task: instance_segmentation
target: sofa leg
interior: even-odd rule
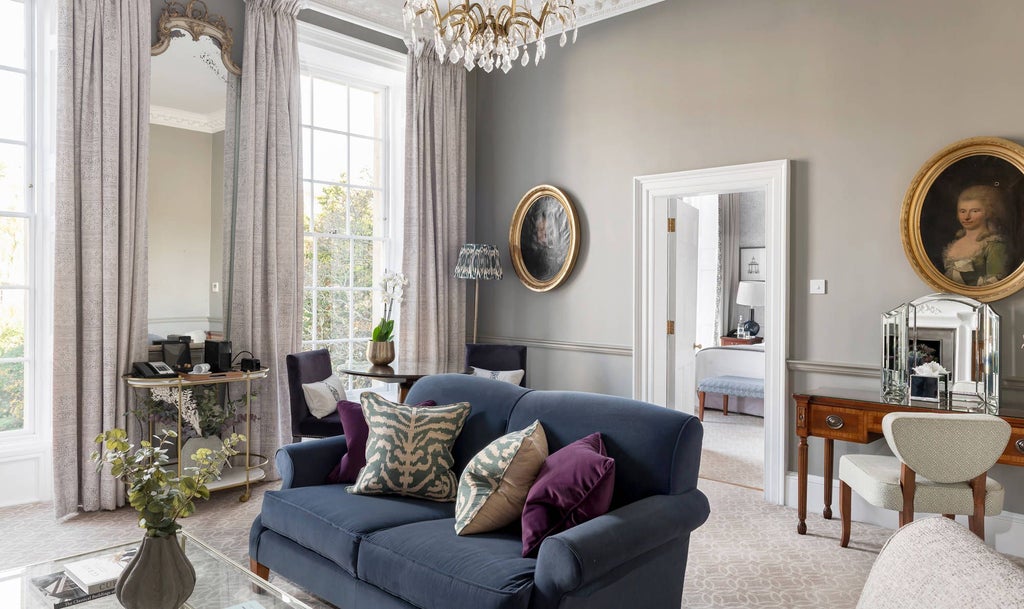
[[[259,563],[254,559],[250,557],[250,571],[257,575],[259,577],[265,580],[269,580],[269,573],[270,575],[269,567],[263,565]]]
[[[698,391],[698,417],[701,422],[704,418],[705,400],[705,391]]]
[[[728,407],[729,397],[727,394],[723,394],[723,416],[728,416]]]

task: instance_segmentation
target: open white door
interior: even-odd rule
[[[695,412],[695,356],[697,301],[699,228],[700,211],[687,199],[675,201],[675,228],[674,239],[670,238],[670,251],[670,256],[673,278],[674,307],[670,307],[670,314],[674,310],[674,338],[671,342],[675,366],[668,367],[674,378],[671,382],[673,393],[672,408],[691,414]]]

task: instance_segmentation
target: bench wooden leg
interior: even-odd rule
[[[728,416],[728,407],[729,397],[727,394],[723,394],[723,416]]]
[[[846,482],[840,480],[839,499],[839,505],[841,521],[842,526],[840,543],[841,547],[848,547],[851,529],[851,505],[852,501],[851,488]]]
[[[269,567],[266,566],[259,563],[254,559],[250,558],[250,571],[257,575],[259,577],[265,580],[269,580]]]
[[[705,392],[701,391],[698,391],[698,417],[701,422],[704,418],[705,400]]]

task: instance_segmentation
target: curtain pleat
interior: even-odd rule
[[[298,51],[296,15],[300,5],[299,0],[248,0],[246,4],[244,60],[240,99],[237,202],[232,216],[234,245],[231,257],[230,290],[227,331],[234,352],[249,351],[271,368],[269,378],[257,384],[249,442],[252,452],[271,457],[267,478],[276,479],[273,456],[290,429],[285,356],[300,349],[302,304],[303,241],[300,172],[301,155]]]
[[[734,303],[739,281],[739,256],[740,234],[739,225],[740,213],[738,196],[729,194],[719,196],[719,255],[718,314],[718,322],[721,336],[736,328],[737,320],[733,313]]]
[[[405,215],[403,247],[403,269],[410,281],[402,304],[401,333],[397,338],[400,361],[428,361],[452,368],[464,365],[466,315],[465,283],[453,277],[459,250],[466,239],[467,117],[466,110],[466,70],[460,66],[439,63],[431,49],[427,47],[419,58],[410,53],[407,76]]]
[[[62,0],[59,9],[57,146],[55,233],[53,429],[54,506],[58,518],[83,510],[113,509],[124,503],[123,486],[110,476],[97,473],[88,456],[96,448],[92,440],[104,430],[124,426],[130,393],[121,376],[129,371],[132,361],[146,360],[148,268],[147,245],[147,171],[149,127],[150,55],[150,3],[114,0]]]

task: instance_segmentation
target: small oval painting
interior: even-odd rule
[[[514,214],[509,239],[514,268],[521,281],[529,288],[535,291],[547,291],[562,283],[568,276],[574,265],[579,246],[579,227],[574,208],[563,192],[551,186],[538,186],[530,191],[520,202]]]
[[[915,270],[927,283],[939,291],[957,293],[988,302],[1006,297],[1020,289],[1024,280],[1024,161],[1024,149],[1012,142],[998,138],[971,138],[952,145],[934,157],[919,171],[904,200],[901,231],[907,256]]]

